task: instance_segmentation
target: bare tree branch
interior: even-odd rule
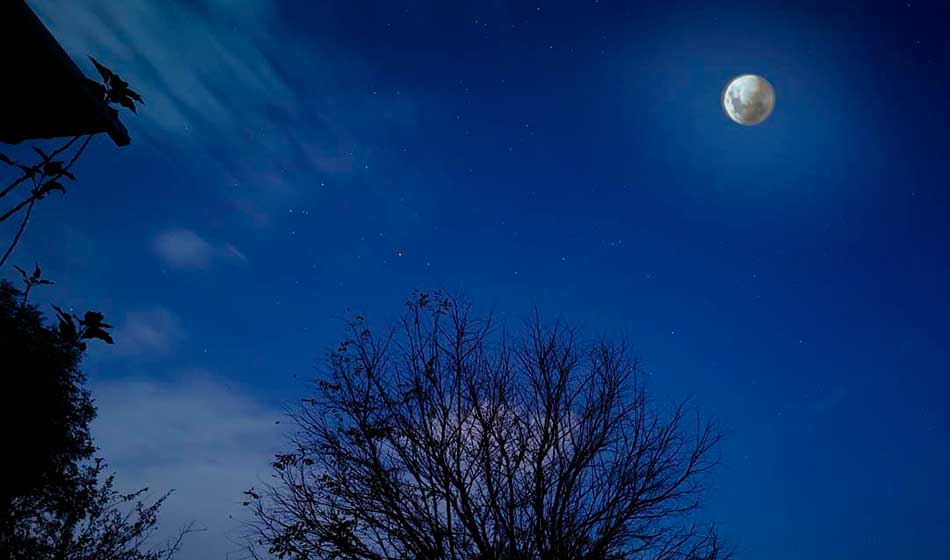
[[[277,482],[261,491],[249,490],[246,504],[253,510],[252,549],[282,558],[426,559],[595,559],[716,560],[727,557],[712,526],[693,521],[703,491],[702,476],[715,464],[711,454],[721,437],[713,424],[698,417],[692,426],[683,403],[666,416],[656,413],[640,379],[641,369],[622,344],[580,344],[576,332],[560,324],[547,328],[537,318],[523,339],[494,338],[491,318],[472,319],[468,307],[451,299],[419,293],[399,328],[375,336],[359,316],[350,326],[350,334],[330,357],[328,373],[317,380],[314,394],[291,412],[298,428],[292,439],[293,449],[276,457],[273,470]]]
[[[33,148],[41,157],[41,161],[33,166],[25,166],[17,164],[23,174],[0,192],[0,198],[11,192],[15,187],[29,179],[33,186],[29,196],[0,215],[0,222],[3,222],[26,208],[25,214],[13,239],[0,260],[0,266],[4,265],[20,240],[37,201],[42,199],[55,189],[65,192],[65,188],[60,181],[63,177],[75,179],[70,170],[85,150],[93,135],[86,135],[84,140],[65,165],[55,158],[70,148],[82,136],[75,136],[48,155],[38,148]]]

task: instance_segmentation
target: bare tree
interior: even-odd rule
[[[546,329],[537,319],[521,339],[494,338],[491,318],[472,319],[468,307],[450,299],[422,294],[414,298],[401,325],[380,336],[370,332],[361,316],[351,323],[352,334],[331,354],[328,372],[316,382],[315,394],[290,412],[297,426],[289,453],[277,455],[273,465],[276,483],[246,492],[254,516],[251,552],[284,558],[409,559],[600,559],[713,560],[726,557],[713,526],[693,521],[703,488],[702,476],[713,464],[711,453],[720,438],[714,426],[680,405],[665,416],[654,412],[640,379],[641,369],[622,344],[581,344],[574,331],[559,324]]]

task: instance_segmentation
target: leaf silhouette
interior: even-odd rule
[[[80,322],[85,326],[95,327],[103,325],[104,315],[100,312],[91,311],[87,311],[84,316],[83,320]]]
[[[128,88],[129,83],[121,79],[118,75],[113,73],[109,81],[109,86],[115,90],[119,91],[120,93],[124,93]]]
[[[66,190],[64,186],[59,182],[54,180],[50,180],[43,184],[40,188],[35,191],[35,196],[39,199],[41,199],[51,192],[55,190],[56,191],[65,192]]]
[[[109,344],[114,344],[114,340],[112,338],[110,334],[103,329],[98,327],[93,327],[87,329],[83,334],[82,339],[98,339],[103,341]]]
[[[60,335],[67,339],[72,341],[77,339],[78,333],[73,317],[54,304],[52,306],[56,312],[59,320],[59,329]]]
[[[144,102],[140,95],[140,94],[129,88],[126,88],[126,93],[130,98],[139,103],[144,104]]]
[[[102,78],[107,82],[111,80],[114,75],[114,73],[110,70],[101,64],[94,58],[90,56],[89,58],[93,63]]]
[[[61,175],[75,181],[75,176],[69,171],[63,167],[63,161],[50,161],[45,164],[43,168],[46,175],[53,176]]]
[[[32,149],[36,152],[45,160],[49,160],[50,156],[43,151],[43,150],[36,146],[32,146]]]
[[[136,108],[132,100],[127,97],[122,97],[117,100],[119,104],[135,113],[137,112]]]

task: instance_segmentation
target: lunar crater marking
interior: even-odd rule
[[[770,115],[775,105],[775,94],[772,85],[763,77],[749,74],[736,77],[728,83],[722,94],[722,106],[728,117],[735,122],[744,125],[755,125],[765,121]]]

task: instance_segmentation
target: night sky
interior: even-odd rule
[[[267,476],[269,454],[283,442],[282,407],[302,394],[352,312],[365,312],[378,327],[397,319],[413,289],[458,292],[514,330],[537,309],[581,327],[588,337],[627,337],[650,370],[649,384],[662,407],[684,396],[719,419],[727,434],[703,517],[716,521],[745,560],[940,558],[950,549],[950,289],[950,166],[947,162],[950,88],[950,13],[943,2],[646,2],[511,3],[364,2],[29,0],[45,23],[89,76],[91,54],[128,80],[146,99],[139,115],[123,114],[134,142],[122,150],[99,137],[75,169],[79,180],[70,192],[40,205],[12,262],[28,268],[35,259],[56,283],[35,300],[102,310],[116,327],[116,347],[92,346],[85,367],[100,410],[93,433],[124,485],[176,490],[162,518],[168,532],[191,518],[207,529],[186,543],[182,559],[219,557],[239,549],[240,492]],[[742,127],[727,120],[719,96],[730,77],[760,73],[776,87],[777,108],[761,126]]]

